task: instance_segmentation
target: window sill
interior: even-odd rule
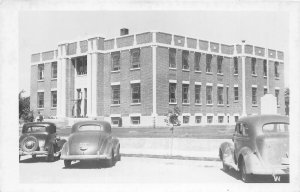
[[[275,80],[280,80],[280,78],[279,77],[275,77]]]
[[[265,80],[267,77],[268,76],[264,76]]]
[[[252,104],[252,107],[258,107],[258,104]]]
[[[210,75],[214,75],[213,74],[212,72],[206,72],[206,74]]]
[[[277,108],[280,108],[280,105],[277,105]]]
[[[175,68],[169,67],[169,70],[177,70],[177,68]]]
[[[56,78],[52,78],[51,81],[56,81],[58,79]]]
[[[203,104],[201,103],[195,103],[196,106],[201,106]]]
[[[224,107],[226,105],[222,104],[217,104],[218,107]]]
[[[218,76],[223,76],[225,74],[221,73],[217,73]]]
[[[234,76],[238,76],[238,74],[234,73]]]
[[[36,109],[40,110],[44,110],[44,107],[39,107]]]
[[[119,70],[115,71],[111,71],[111,73],[119,73],[121,71]]]
[[[177,105],[177,102],[169,102],[170,105]]]
[[[141,103],[132,103],[129,105],[133,106],[137,105],[141,105]]]
[[[195,69],[195,73],[202,73],[202,72],[197,70],[197,72]]]
[[[182,69],[182,71],[189,72],[190,72],[190,69]]]
[[[119,107],[121,105],[119,104],[112,104],[109,106],[114,107]]]
[[[80,77],[84,77],[88,75],[86,74],[82,74],[80,75],[78,74],[75,76]]]
[[[182,103],[182,105],[190,105],[190,103]]]
[[[238,100],[235,100],[232,102],[237,103],[238,103]]]
[[[230,105],[228,104],[225,106],[230,107]]]
[[[139,70],[142,68],[130,68],[130,71],[134,71]]]
[[[251,73],[252,77],[257,77],[257,74],[252,74]]]
[[[206,106],[213,106],[213,104],[208,104],[207,102]]]
[[[44,82],[44,79],[39,79],[41,80],[36,80],[39,82]]]
[[[56,107],[51,107],[51,110],[56,110],[58,108]]]

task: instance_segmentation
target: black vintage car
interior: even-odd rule
[[[59,138],[56,133],[56,127],[54,123],[46,122],[36,122],[34,123],[30,123],[24,124],[22,129],[22,133],[19,139],[19,162],[20,160],[22,155],[31,155],[33,159],[34,157],[35,159],[37,155],[46,155],[46,160],[49,161],[54,161],[55,157],[59,158],[61,149],[66,140],[62,139]]]

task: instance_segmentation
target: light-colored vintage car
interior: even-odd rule
[[[117,160],[118,162],[121,158],[120,151],[120,145],[119,141],[116,137],[112,136],[111,130],[111,126],[108,122],[102,121],[80,121],[82,122],[75,123],[72,127],[71,133],[68,140],[64,145],[61,154],[61,158],[64,162],[65,167],[70,167],[72,161],[79,160],[101,160],[105,161],[106,166],[110,167],[114,165]]]
[[[229,142],[222,143],[219,149],[219,156],[223,163],[223,167],[224,171],[228,171],[231,167],[239,171],[241,178],[244,182],[251,182],[253,178],[252,175],[272,175],[275,181],[280,181],[280,177],[284,175],[288,177],[289,175],[289,120],[287,116],[274,115],[258,115],[254,116],[250,116],[242,118],[237,121],[233,138],[233,143]]]

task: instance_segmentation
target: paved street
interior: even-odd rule
[[[240,183],[242,182],[234,177],[236,177],[234,173],[229,174],[222,171],[222,165],[220,161],[209,161],[189,160],[167,159],[148,158],[136,157],[122,157],[121,161],[111,168],[101,168],[97,162],[82,162],[74,163],[71,168],[65,169],[62,160],[56,161],[51,163],[45,162],[44,158],[38,157],[36,161],[25,156],[20,163],[20,182],[23,183],[199,183],[203,182],[210,183]]]

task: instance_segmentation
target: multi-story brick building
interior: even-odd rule
[[[103,119],[120,126],[165,126],[165,116],[176,104],[180,109],[182,113],[180,117],[182,124],[190,125],[213,124],[233,124],[239,116],[251,114],[260,114],[260,99],[265,93],[270,93],[277,97],[277,112],[284,115],[284,52],[251,45],[244,42],[234,45],[229,45],[160,32],[149,32],[134,34],[128,34],[128,30],[122,28],[120,37],[109,39],[101,37],[94,37],[59,44],[57,50],[33,54],[31,58],[31,110],[40,111],[46,116],[56,116],[60,118],[74,118],[85,117]]]

